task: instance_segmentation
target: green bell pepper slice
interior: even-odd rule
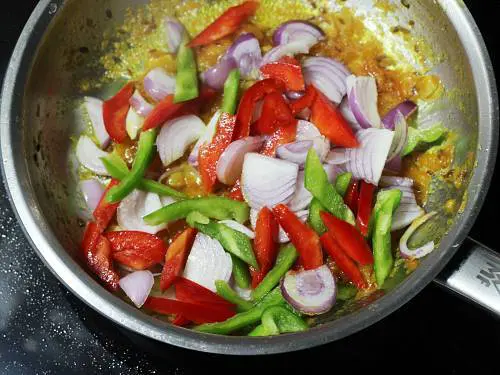
[[[355,297],[358,291],[356,287],[352,285],[347,285],[341,284],[337,286],[336,300],[344,301],[349,300]]]
[[[241,223],[245,223],[249,217],[249,208],[246,203],[237,201],[223,197],[205,197],[185,200],[168,205],[144,217],[145,222],[150,225],[157,225],[174,221],[184,219],[191,213],[196,211],[207,217],[219,220],[233,219]]]
[[[377,200],[374,210],[374,225],[372,239],[374,262],[374,268],[377,285],[381,288],[385,280],[389,275],[393,267],[394,263],[391,246],[391,229],[393,214],[400,204],[402,194],[400,190],[395,189],[385,190],[378,193]]]
[[[242,298],[230,287],[228,283],[222,280],[216,280],[215,283],[217,294],[226,300],[236,305],[238,312],[248,311],[253,307],[253,303]]]
[[[145,172],[151,161],[155,148],[155,142],[157,134],[155,128],[146,132],[142,132],[139,139],[137,153],[131,170],[121,181],[118,185],[109,190],[106,196],[106,200],[110,203],[115,203],[121,201],[137,187],[138,187],[142,180]]]
[[[284,333],[290,333],[304,331],[309,328],[302,318],[292,312],[284,307],[280,306],[272,306],[265,310],[261,317],[262,324],[258,326],[247,335],[250,336],[263,336],[278,335]]]
[[[225,82],[224,87],[223,101],[221,111],[234,115],[235,113],[238,101],[238,94],[240,78],[240,73],[238,69],[233,69],[229,74]]]
[[[168,196],[180,199],[186,199],[186,195],[170,187],[153,180],[142,178],[138,186],[140,190],[146,191],[157,194],[161,196]],[[113,153],[108,156],[101,159],[106,169],[112,178],[122,181],[129,174],[129,170],[125,161],[115,154]]]
[[[237,257],[231,254],[233,265],[233,275],[235,282],[237,286],[243,289],[247,289],[250,287],[251,279],[250,273],[247,264]]]
[[[321,218],[320,213],[322,211],[326,211],[326,208],[322,205],[320,201],[315,198],[313,198],[310,205],[309,210],[308,223],[319,235],[323,235],[327,230],[327,229]]]
[[[402,156],[406,156],[411,153],[417,148],[425,144],[430,144],[436,142],[442,138],[448,131],[443,125],[440,124],[426,129],[418,129],[411,127],[408,128],[408,139],[405,148],[403,149]]]
[[[268,293],[277,285],[282,277],[288,272],[295,262],[298,257],[298,253],[296,249],[293,245],[289,244],[283,247],[282,247],[277,257],[275,266],[271,269],[260,283],[252,292],[252,299],[257,301],[264,297]]]
[[[335,186],[336,189],[339,194],[343,197],[344,197],[346,193],[352,178],[352,173],[348,172],[344,172],[346,173],[339,174],[336,179]]]
[[[223,322],[203,324],[193,328],[194,330],[200,332],[225,335],[254,324],[261,320],[262,315],[268,307],[285,304],[286,302],[283,297],[279,288],[275,288],[258,303],[248,311],[237,314]]]
[[[180,46],[177,55],[176,61],[177,67],[176,84],[174,98],[174,103],[178,103],[197,98],[199,96],[197,68],[196,61],[193,49],[188,47],[187,45],[189,41],[187,37],[185,37]]]
[[[214,221],[210,221],[207,223],[203,220],[199,220],[200,213],[196,212],[187,216],[187,224],[212,238],[213,238],[219,241],[223,248],[230,253],[258,270],[258,264],[253,251],[252,243],[248,236],[225,225]]]

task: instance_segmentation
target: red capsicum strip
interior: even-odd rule
[[[195,323],[199,324],[224,321],[235,315],[235,312],[231,309],[225,306],[206,306],[208,305],[180,301],[163,298],[153,297],[149,297],[144,305],[145,308],[157,313],[168,315],[173,314],[180,315],[186,319]]]
[[[311,108],[316,99],[317,92],[312,85],[308,85],[306,89],[305,94],[304,96],[296,100],[290,102],[289,105],[293,115],[296,115],[306,108]]]
[[[255,288],[262,280],[273,266],[276,259],[278,248],[277,240],[279,233],[279,226],[272,212],[266,206],[260,210],[257,220],[255,231],[254,250],[260,270],[258,271],[251,269],[252,281],[252,287]]]
[[[373,205],[373,199],[376,188],[376,186],[361,180],[361,185],[358,202],[356,223],[361,232],[365,237],[368,235],[370,218],[372,213]]]
[[[360,183],[357,179],[356,181],[351,181],[344,197],[344,201],[346,205],[350,208],[354,215],[358,214],[357,213],[359,197],[359,191]]]
[[[146,118],[143,125],[143,131],[149,130],[161,126],[167,121],[180,116],[192,113],[197,113],[204,104],[213,100],[216,95],[215,91],[207,87],[203,87],[198,98],[189,101],[178,103],[174,103],[174,95],[170,95],[157,104],[153,110]]]
[[[352,225],[326,212],[322,211],[320,215],[330,234],[340,245],[341,247],[348,256],[360,264],[363,265],[373,264],[373,255],[366,241],[360,232]]]
[[[126,118],[130,107],[129,100],[133,95],[135,88],[134,83],[128,83],[112,98],[104,102],[103,107],[103,117],[106,130],[111,138],[117,143],[122,143],[127,139],[126,124]]]
[[[222,154],[231,142],[236,122],[236,117],[227,113],[222,113],[219,119],[216,131],[211,143],[205,144],[200,147],[198,159],[200,175],[206,192],[212,192],[214,186],[217,180],[216,166]]]
[[[233,309],[235,308],[235,306],[218,295],[210,290],[190,280],[180,277],[175,283],[176,299],[180,301],[193,303],[197,303],[210,306],[221,306]]]
[[[274,157],[276,153],[277,148],[282,145],[296,141],[297,127],[297,122],[298,121],[294,120],[289,124],[281,127],[277,129],[265,143],[260,153],[267,156]]]
[[[244,199],[243,194],[241,188],[241,182],[239,179],[231,189],[229,193],[229,198],[230,198],[237,201],[242,201],[243,203]]]
[[[81,247],[86,263],[93,272],[106,286],[106,287],[112,291],[118,290],[119,277],[114,269],[111,257],[111,247],[108,240],[102,235],[99,226],[94,222],[89,222],[87,225]]]
[[[344,118],[339,109],[334,106],[322,93],[317,90],[316,98],[312,106],[312,111],[311,120],[322,134],[338,147],[355,148],[359,146],[359,143],[354,134],[348,122]]]
[[[211,24],[199,34],[189,43],[189,47],[196,47],[206,45],[232,34],[237,31],[240,26],[249,18],[254,15],[259,5],[259,3],[255,1],[246,1],[240,5],[229,8]]]
[[[113,259],[135,270],[143,270],[161,262],[164,258],[166,250],[166,246],[162,239],[154,235],[147,233],[135,231],[115,231],[104,234],[110,243],[113,254]]]
[[[306,270],[309,270],[317,268],[323,265],[323,255],[319,238],[316,232],[302,222],[286,205],[280,204],[273,208],[273,213],[297,250],[300,256],[302,264]]]
[[[195,229],[191,228],[187,228],[175,238],[168,248],[165,257],[165,261],[160,280],[160,289],[163,291],[167,290],[177,279],[182,273],[188,256],[197,233]]]
[[[301,91],[305,90],[305,84],[301,66],[299,61],[292,57],[285,56],[278,61],[267,64],[260,68],[260,70],[264,78],[273,78],[282,81],[288,91]]]
[[[350,281],[354,283],[359,289],[363,289],[367,286],[365,281],[359,269],[353,260],[348,257],[343,251],[339,244],[329,233],[326,233],[321,236],[321,242],[325,250],[328,254],[334,261],[340,269]]]
[[[289,125],[295,120],[289,107],[285,101],[281,93],[277,92],[272,92],[265,97],[264,99],[261,116],[254,126],[257,133],[263,135],[271,135],[276,132],[277,129]]]
[[[113,187],[119,185],[120,181],[113,179],[108,185],[98,205],[94,210],[93,215],[98,226],[101,232],[104,232],[113,218],[118,208],[119,202],[115,203],[110,203],[106,201],[106,196],[109,190]]]
[[[178,326],[183,327],[187,326],[190,322],[190,320],[186,318],[181,314],[177,314],[173,320],[172,319],[172,324]]]
[[[267,95],[273,92],[283,93],[285,89],[283,82],[275,79],[266,79],[257,82],[245,92],[239,104],[237,115],[237,123],[233,137],[233,140],[236,140],[250,136],[250,129],[255,106],[258,101],[262,99]]]

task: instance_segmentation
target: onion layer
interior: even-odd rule
[[[221,220],[223,221],[219,221],[219,223],[227,226],[228,227],[244,234],[251,239],[255,239],[255,233],[244,225],[233,220]]]
[[[76,150],[76,154],[77,158],[82,165],[86,168],[95,173],[99,175],[110,176],[102,161],[101,158],[107,157],[109,154],[105,152],[98,148],[92,140],[87,136],[81,136],[77,144]]]
[[[101,183],[94,179],[89,180],[84,180],[80,181],[80,189],[88,208],[90,212],[93,212],[99,203],[103,195],[105,190]]]
[[[109,145],[110,139],[109,135],[106,130],[104,122],[103,113],[103,101],[99,99],[91,97],[85,97],[84,105],[90,120],[96,137],[99,143],[100,148],[103,149]]]
[[[313,141],[313,146],[321,161],[324,161],[327,155],[330,150],[330,142],[327,138],[322,135],[316,126],[312,123],[308,121],[303,120],[299,120],[297,124],[297,130],[296,141]]]
[[[305,21],[297,20],[293,20],[284,23],[279,26],[275,31],[273,35],[273,42],[274,46],[287,44],[292,42],[299,41],[305,39],[314,39],[318,41],[323,40],[325,36],[323,32],[320,28],[313,24]]]
[[[142,127],[144,122],[144,118],[139,115],[134,108],[131,107],[128,112],[126,119],[126,130],[129,136],[132,140],[135,140],[137,136],[139,131]]]
[[[149,295],[154,284],[154,277],[152,273],[147,270],[142,271],[135,271],[120,279],[119,284],[122,289],[125,293],[135,305],[139,308],[144,304]]]
[[[340,103],[347,92],[346,78],[351,74],[343,64],[333,59],[324,57],[310,57],[305,60],[303,64],[305,83],[313,85],[325,95],[330,100],[338,104]]]
[[[145,98],[141,95],[139,91],[136,90],[133,95],[130,99],[129,102],[131,106],[137,113],[139,115],[143,117],[147,117],[151,112],[154,108],[151,104],[147,102]]]
[[[259,75],[259,69],[262,59],[262,55],[258,39],[251,33],[246,33],[239,36],[228,50],[226,55],[234,59],[240,71],[242,78],[247,79],[257,79]]]
[[[406,258],[414,258],[418,259],[423,257],[427,255],[433,251],[435,247],[434,241],[431,241],[424,245],[416,249],[409,249],[408,245],[408,241],[415,231],[422,225],[438,213],[436,212],[432,212],[427,214],[414,221],[401,238],[400,241],[400,251],[402,256]]]
[[[402,114],[406,120],[414,113],[415,113],[418,107],[414,102],[408,100],[401,103],[389,112],[382,120],[385,128],[392,130],[394,130],[396,125],[396,117],[398,112]]]
[[[381,126],[381,121],[377,106],[378,98],[377,88],[375,79],[372,77],[357,77],[352,75],[347,78],[347,91],[350,108],[358,123],[365,129],[373,127],[380,128]]]
[[[163,205],[158,195],[153,193],[147,193],[139,190],[135,190],[123,200],[120,203],[117,210],[117,221],[119,226],[124,230],[139,231],[154,234],[166,228],[167,224],[163,224],[156,226],[152,226],[148,225],[144,222],[143,217],[163,207]]]
[[[206,143],[210,143],[214,137],[217,127],[218,122],[221,112],[217,111],[213,116],[195,145],[188,158],[188,163],[196,168],[198,165],[198,158],[199,150],[202,145]]]
[[[166,37],[167,46],[170,53],[177,53],[178,50],[186,32],[184,27],[176,18],[170,17],[165,17],[164,22]]]
[[[155,68],[148,73],[144,79],[144,88],[148,95],[153,99],[157,101],[161,101],[162,100],[169,95],[175,93],[175,85],[176,83],[175,78],[168,75],[166,71],[162,68]]]

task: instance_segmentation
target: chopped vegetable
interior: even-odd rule
[[[396,121],[395,123],[397,112],[401,113],[406,120],[413,114],[417,111],[417,106],[413,101],[408,100],[401,103],[391,110],[390,112],[386,114],[382,120],[384,127],[391,130],[395,130]]]
[[[290,91],[301,91],[305,90],[304,78],[302,74],[302,69],[299,61],[292,57],[287,56],[280,59],[279,61],[270,63],[261,67],[260,70],[264,78],[271,78],[283,81],[287,90]]]
[[[243,261],[237,257],[231,254],[231,256],[233,263],[233,277],[236,284],[239,288],[245,289],[250,287],[251,279],[249,268],[247,264]]]
[[[300,20],[293,20],[281,24],[275,31],[272,38],[274,46],[286,44],[303,39],[310,39],[323,40],[325,36],[324,32],[317,26],[309,22]]]
[[[104,102],[103,107],[103,117],[106,130],[109,135],[115,143],[123,143],[127,137],[126,126],[126,119],[130,106],[129,101],[135,90],[133,83],[128,83],[112,98]]]
[[[263,314],[261,319],[263,323],[247,335],[250,336],[263,336],[278,335],[284,333],[290,333],[303,331],[308,329],[308,325],[298,316],[282,306],[273,306],[266,309]]]
[[[155,234],[163,230],[168,226],[165,223],[153,226],[149,225],[144,221],[143,217],[148,214],[157,210],[164,206],[158,195],[153,193],[147,193],[139,190],[135,190],[119,203],[116,216],[118,224],[122,230],[138,231]]]
[[[253,306],[252,302],[247,301],[242,298],[231,288],[227,282],[220,280],[218,280],[215,282],[218,294],[227,301],[237,306],[237,311],[239,312],[246,311],[250,310]]]
[[[216,306],[224,306],[230,308],[234,308],[234,304],[225,300],[217,294],[197,283],[182,277],[181,277],[175,281],[175,291],[176,299],[180,301],[186,302],[197,303],[208,305]]]
[[[378,97],[376,79],[370,76],[366,77],[357,77],[352,75],[347,78],[347,91],[349,103],[349,106],[358,123],[365,129],[374,127],[377,128],[381,128],[381,121],[377,106],[377,99]]]
[[[431,253],[435,249],[435,245],[434,241],[430,241],[427,243],[415,249],[410,249],[408,246],[408,241],[415,231],[422,225],[437,214],[437,212],[432,212],[415,220],[402,236],[399,243],[401,255],[406,258],[419,259]]]
[[[327,230],[322,220],[320,215],[321,211],[325,211],[326,209],[317,198],[313,198],[309,207],[308,224],[320,235],[324,234]]]
[[[337,191],[340,195],[344,197],[346,194],[351,183],[352,175],[352,174],[348,172],[344,172],[346,173],[339,174],[335,182],[335,187]]]
[[[259,271],[252,271],[252,287],[255,288],[271,269],[275,262],[278,250],[278,245],[276,242],[279,232],[279,226],[271,211],[266,206],[260,210],[257,220],[255,231],[254,249],[256,258],[259,265]]]
[[[406,145],[402,152],[402,156],[405,156],[411,153],[417,148],[424,144],[431,144],[438,141],[445,135],[448,130],[441,125],[437,125],[432,127],[424,129],[417,129],[410,127],[408,130],[408,140]]]
[[[164,22],[165,32],[167,45],[170,53],[177,53],[180,46],[186,35],[186,31],[184,27],[176,18],[170,17],[165,17]]]
[[[359,197],[359,193],[360,181],[358,180],[353,180],[349,185],[345,195],[344,196],[344,201],[346,205],[350,208],[353,213],[353,214],[357,214],[358,205]]]
[[[361,184],[358,202],[356,223],[358,228],[360,229],[362,235],[366,237],[369,231],[369,225],[373,207],[373,200],[376,188],[376,186],[368,183],[364,181],[361,181]]]
[[[94,135],[95,135],[99,143],[100,149],[105,149],[109,145],[110,139],[109,135],[106,130],[104,122],[103,111],[103,101],[99,99],[91,97],[85,97],[84,101],[84,105],[92,126]]]
[[[307,108],[311,108],[316,99],[317,92],[315,88],[311,85],[307,85],[306,90],[304,95],[300,98],[290,102],[289,105],[293,115],[298,115],[302,111]]]
[[[87,136],[81,136],[78,141],[76,149],[76,156],[80,164],[89,170],[99,175],[103,175],[104,176],[109,175],[107,171],[101,160],[103,157],[107,157],[109,154],[106,152],[99,149],[95,143]]]
[[[336,299],[340,301],[345,301],[351,299],[355,297],[358,291],[356,287],[352,285],[337,285],[337,292]]]
[[[181,43],[177,53],[176,66],[177,70],[175,92],[173,103],[179,103],[188,101],[197,98],[199,94],[197,68],[194,51],[186,45],[188,39],[186,35],[184,39]]]
[[[274,157],[278,148],[283,145],[293,142],[296,138],[297,128],[297,122],[295,121],[287,125],[278,128],[268,139],[260,153],[266,156]]]
[[[144,81],[144,89],[149,96],[154,100],[158,102],[163,100],[168,96],[175,93],[176,83],[176,79],[168,74],[163,68],[158,67],[152,70],[145,76]]]
[[[306,83],[315,87],[332,102],[339,104],[347,92],[346,78],[351,74],[343,64],[336,60],[330,58],[314,56],[316,57],[310,57],[304,60],[303,66]]]
[[[109,203],[106,198],[106,195],[111,189],[119,184],[119,181],[113,179],[108,185],[98,205],[93,213],[96,223],[99,228],[101,232],[105,231],[113,218],[117,210],[119,203]]]
[[[237,107],[238,92],[239,88],[240,77],[240,73],[238,69],[233,69],[229,74],[225,82],[224,87],[224,93],[222,106],[220,111],[234,115]]]
[[[289,107],[285,101],[281,93],[277,92],[272,92],[265,97],[263,103],[261,116],[254,126],[257,133],[263,135],[271,135],[281,128],[296,122]]]
[[[148,270],[144,270],[142,271],[135,271],[120,279],[119,284],[122,289],[134,304],[136,306],[140,309],[148,297],[151,290],[154,284],[154,277],[152,273]]]

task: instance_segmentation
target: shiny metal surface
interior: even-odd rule
[[[84,46],[94,52],[104,30],[114,26],[106,14],[113,14],[113,20],[119,21],[126,6],[136,5],[145,1],[91,0],[55,1],[41,0],[34,12],[17,45],[5,79],[1,113],[1,140],[3,172],[13,205],[31,243],[46,264],[64,284],[89,305],[112,320],[140,334],[175,345],[197,350],[228,354],[265,354],[297,350],[325,343],[346,336],[379,320],[405,303],[432,280],[458,249],[480,209],[494,166],[498,135],[498,100],[491,65],[479,32],[463,3],[454,0],[418,1],[408,10],[395,1],[398,16],[416,19],[416,33],[424,38],[445,56],[444,62],[433,67],[449,89],[460,93],[460,106],[447,100],[444,106],[447,110],[440,113],[446,125],[452,127],[468,140],[468,150],[476,151],[477,166],[474,170],[467,192],[468,198],[463,214],[459,215],[446,235],[443,229],[440,248],[427,258],[418,269],[392,291],[364,308],[354,308],[352,312],[332,321],[325,322],[305,333],[260,339],[204,335],[168,325],[143,314],[106,291],[79,265],[77,251],[81,228],[71,206],[74,201],[73,179],[68,158],[70,151],[69,137],[79,131],[76,111],[70,110],[72,101],[82,95],[75,88],[75,79],[100,73],[86,69],[80,48]],[[367,8],[368,19],[373,21],[374,27],[400,21],[380,18],[377,10]],[[463,191],[444,191],[461,200]],[[432,200],[438,206],[439,195]]]

